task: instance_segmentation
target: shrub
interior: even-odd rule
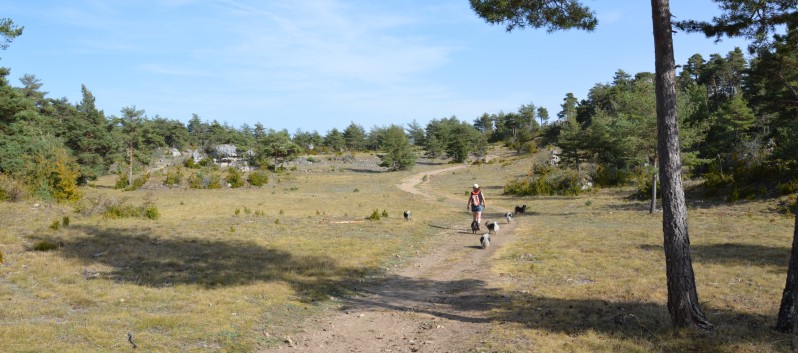
[[[229,167],[227,171],[227,176],[225,179],[228,184],[233,188],[238,188],[244,186],[245,184],[243,176],[239,169],[233,167]]]
[[[382,213],[382,217],[388,218],[386,217],[388,217],[388,213],[387,210],[383,210]]]
[[[366,217],[366,219],[371,220],[380,220],[381,217],[378,209],[375,209],[370,216]]]
[[[46,199],[52,198],[59,201],[66,201],[75,202],[80,199],[80,195],[77,181],[80,174],[78,167],[65,148],[61,147],[55,147],[40,151],[34,152],[26,162],[28,171],[27,179],[27,184],[32,186],[35,193],[40,197]]]
[[[4,261],[3,254],[1,250],[0,252],[0,263],[1,265]]]
[[[203,167],[208,167],[206,166],[214,165],[214,163],[212,159],[208,157],[204,157],[198,164]]]
[[[595,172],[591,175],[596,184],[602,186],[617,186],[626,184],[633,179],[634,175],[631,171],[627,170],[619,169],[613,166],[606,167],[602,165],[598,165]]]
[[[199,169],[201,166],[195,162],[193,158],[188,158],[183,162],[183,166],[190,169]]]
[[[146,173],[134,179],[132,185],[128,187],[125,188],[126,191],[130,191],[137,190],[144,186],[149,179],[150,177],[150,173]]]
[[[58,220],[54,220],[49,227],[50,229],[54,230],[58,230],[60,227],[60,222]]]
[[[634,177],[635,183],[637,186],[635,192],[631,194],[628,198],[634,200],[646,200],[650,199],[653,185],[652,175],[645,173],[637,173]],[[657,198],[660,199],[662,194],[661,189],[661,183],[662,182],[658,181],[657,190]]]
[[[158,209],[155,205],[151,204],[146,204],[143,206],[144,210],[144,216],[149,219],[154,220],[156,220],[160,218],[160,214]]]
[[[798,180],[790,180],[790,181],[783,183],[781,183],[777,185],[777,189],[780,195],[785,195],[792,194],[798,192]]]
[[[114,186],[115,189],[123,189],[127,188],[129,184],[128,179],[128,174],[126,173],[121,172],[117,174],[119,175],[118,176]]]
[[[64,216],[62,219],[62,226],[66,227],[69,226],[70,222],[70,218],[68,216]]]
[[[268,184],[269,180],[268,173],[264,171],[253,171],[249,173],[248,177],[248,181],[250,185],[259,187]]]
[[[33,250],[38,251],[48,251],[55,250],[59,248],[59,244],[50,241],[44,240],[35,243],[33,249]]]
[[[316,158],[312,157],[307,157],[306,160],[310,163],[316,163],[320,162],[320,160]]]
[[[175,186],[180,185],[183,178],[182,167],[175,167],[169,169],[166,174],[166,177],[164,181],[164,185],[169,186]]]
[[[111,219],[127,218],[132,217],[152,219],[154,220],[160,218],[160,213],[156,206],[151,202],[147,202],[141,205],[136,205],[128,204],[127,200],[107,199],[101,197],[93,200],[85,200],[78,204],[78,212],[85,215],[102,214],[104,218]]]
[[[189,188],[196,189],[203,189],[203,174],[201,171],[197,171],[189,176],[187,180]]]
[[[203,182],[206,186],[207,189],[220,189],[222,186],[221,180],[221,176],[216,174],[209,174],[211,175],[207,175]]]
[[[586,176],[575,170],[553,168],[549,166],[539,166],[535,165],[530,172],[531,177],[512,180],[506,183],[503,189],[504,194],[509,195],[516,195],[520,196],[533,195],[549,196],[553,195],[574,196],[580,194],[584,188],[590,188],[582,182],[588,180]]]
[[[8,201],[15,202],[20,201],[24,199],[28,196],[27,188],[23,182],[9,176],[3,175],[5,174],[0,174],[0,201]]]

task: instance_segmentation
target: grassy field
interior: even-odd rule
[[[427,199],[400,191],[395,185],[413,174],[447,167],[436,163],[418,164],[412,172],[382,173],[356,165],[322,163],[298,166],[296,171],[273,176],[270,185],[261,188],[198,190],[159,188],[126,192],[111,189],[114,179],[103,179],[85,191],[84,200],[115,200],[137,205],[149,202],[158,207],[160,219],[135,218],[114,219],[76,213],[72,206],[0,202],[0,248],[4,260],[0,268],[0,352],[46,352],[133,351],[126,335],[131,332],[137,344],[174,352],[249,351],[276,343],[310,317],[336,305],[336,297],[347,295],[350,283],[378,276],[426,251],[441,226],[463,223],[467,189],[474,181],[484,185],[490,208],[483,219],[495,218],[519,203],[529,205],[528,214],[517,219],[516,242],[495,252],[493,266],[500,295],[510,299],[507,305],[491,312],[494,340],[480,345],[499,352],[558,351],[623,352],[751,352],[792,351],[795,338],[771,331],[785,279],[794,220],[776,211],[776,200],[761,200],[729,204],[689,201],[689,221],[693,260],[702,308],[717,327],[714,332],[698,336],[672,332],[667,312],[661,214],[648,215],[646,203],[624,199],[632,190],[601,190],[579,197],[518,198],[501,195],[501,186],[512,177],[524,176],[536,159],[505,156],[492,162],[430,177],[419,188],[433,198]],[[60,246],[54,251],[32,251],[34,245],[44,239]],[[376,222],[364,220],[375,210],[389,214]],[[415,221],[403,222],[401,212],[412,208]],[[463,208],[451,208],[452,201],[461,201]]]

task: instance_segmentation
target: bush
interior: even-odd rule
[[[204,187],[203,183],[204,177],[202,171],[198,171],[189,176],[187,181],[190,188],[195,189],[203,189]]]
[[[94,199],[85,199],[78,203],[75,211],[88,216],[100,214],[105,218],[110,219],[128,218],[132,217],[141,218],[145,218],[154,220],[160,218],[160,213],[156,206],[151,202],[146,202],[140,205],[134,205],[127,203],[126,199],[119,200],[100,196]]]
[[[600,165],[598,165],[595,172],[592,173],[592,178],[596,183],[597,185],[609,187],[623,185],[633,180],[634,175],[631,171],[619,169],[613,166],[607,167]]]
[[[183,166],[190,169],[197,169],[201,168],[201,165],[197,164],[194,160],[193,158],[188,158],[183,162]]]
[[[128,174],[126,173],[121,172],[117,174],[119,175],[118,176],[114,186],[115,189],[123,189],[127,188],[129,184],[128,179]]]
[[[146,173],[134,179],[132,185],[128,187],[125,188],[126,191],[130,191],[137,190],[144,186],[149,179],[150,177],[150,173]]]
[[[635,174],[634,179],[637,186],[636,191],[627,198],[635,200],[646,200],[650,199],[653,185],[652,175],[648,173],[644,173],[640,172],[640,173]],[[658,179],[657,192],[657,198],[660,199],[662,194],[661,189],[661,183]]]
[[[268,173],[264,171],[251,171],[248,176],[248,181],[250,185],[259,187],[268,184],[269,180]]]
[[[1,250],[0,252],[0,263],[1,265],[4,261],[3,254]]]
[[[371,220],[380,220],[381,217],[378,209],[375,209],[370,216],[366,217],[366,219]]]
[[[164,185],[169,186],[177,186],[181,184],[183,178],[182,167],[174,167],[167,170],[166,177],[164,181]]]
[[[528,178],[522,178],[509,181],[504,187],[503,191],[505,195],[527,196],[527,195],[550,196],[555,195],[574,196],[589,188],[584,182],[589,179],[575,170],[553,168],[549,166],[538,166],[536,165],[531,172],[532,176]]]
[[[209,174],[203,181],[203,182],[206,186],[207,189],[220,189],[222,186],[221,180],[221,176],[216,174]]]
[[[26,198],[28,194],[27,188],[23,182],[6,175],[0,173],[0,201],[4,201],[17,202],[22,200]]]
[[[80,175],[79,168],[75,163],[73,159],[65,148],[59,146],[36,152],[26,160],[27,178],[27,185],[32,186],[32,189],[37,196],[44,199],[48,199],[52,198],[59,201],[65,201],[74,202],[80,199],[77,180]]]
[[[239,169],[233,167],[229,167],[227,171],[227,177],[225,178],[226,182],[231,186],[229,187],[235,188],[244,187],[245,183],[243,176]]]
[[[144,216],[149,219],[154,220],[160,219],[160,215],[159,211],[155,205],[151,204],[146,204],[142,207],[144,207]]]
[[[44,240],[35,243],[33,249],[33,250],[38,251],[47,251],[56,250],[59,248],[59,244],[50,241]]]

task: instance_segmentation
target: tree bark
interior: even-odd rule
[[[650,208],[649,212],[650,214],[654,213],[657,209],[656,206],[657,192],[658,176],[658,172],[654,172],[652,175],[652,188],[651,197]]]
[[[798,300],[798,216],[796,216],[791,254],[788,269],[786,282],[782,297],[775,329],[782,332],[789,333],[795,332],[798,325],[798,315],[796,312],[796,303]]]
[[[676,107],[675,63],[674,58],[671,25],[671,16],[668,0],[651,0],[655,54],[657,127],[658,131],[659,170],[662,194],[664,246],[666,259],[666,269],[668,296],[668,308],[674,328],[696,328],[709,330],[714,327],[707,319],[700,308],[690,254],[690,246],[687,223],[687,212],[681,178],[681,166]]]

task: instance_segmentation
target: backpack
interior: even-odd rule
[[[471,202],[472,206],[479,206],[483,204],[484,202],[483,197],[481,192],[476,192],[476,193],[472,191],[471,196]]]

